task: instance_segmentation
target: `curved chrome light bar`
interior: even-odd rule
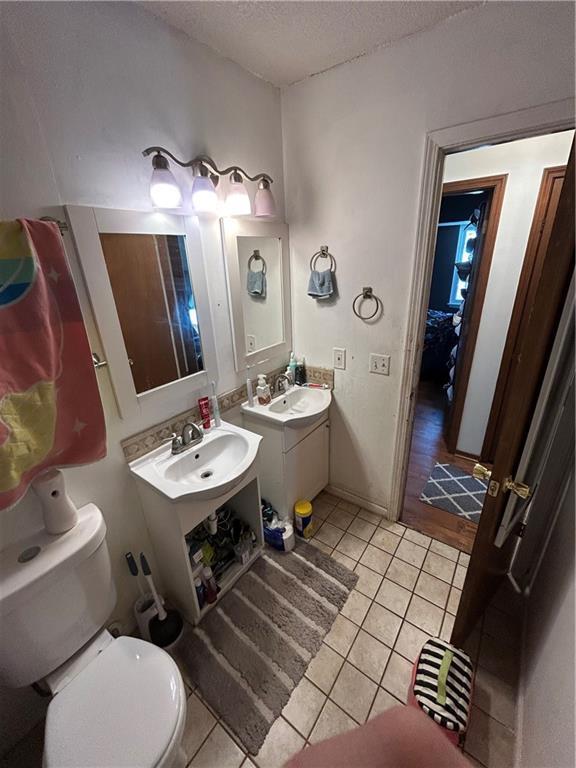
[[[144,150],[142,154],[146,157],[152,154],[166,155],[181,167],[186,168],[190,167],[194,170],[198,169],[200,175],[207,175],[201,172],[202,165],[209,170],[214,177],[212,180],[216,186],[218,177],[234,173],[240,173],[246,180],[254,182],[264,180],[270,184],[274,181],[267,173],[260,173],[252,176],[239,166],[234,165],[220,170],[213,159],[207,155],[199,155],[188,161],[182,161],[169,151],[162,147],[158,146],[153,146]]]
[[[229,175],[230,189],[226,197],[227,215],[236,216],[248,215],[253,211],[250,199],[243,183],[244,179],[251,182],[257,182],[258,186],[254,200],[255,216],[259,218],[273,218],[276,214],[276,206],[270,187],[274,180],[267,173],[260,173],[252,176],[239,166],[235,165],[220,169],[209,155],[199,155],[188,161],[183,161],[161,146],[152,146],[143,151],[144,158],[152,154],[153,175],[150,192],[155,207],[166,208],[179,207],[182,199],[180,188],[169,170],[168,157],[180,167],[192,169],[194,178],[192,190],[192,201],[195,212],[199,215],[215,213],[217,208],[216,188],[221,176]]]

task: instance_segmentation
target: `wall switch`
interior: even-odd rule
[[[390,369],[390,356],[374,353],[370,353],[369,360],[369,372],[372,373],[382,375],[389,375]]]
[[[333,365],[335,369],[346,370],[346,350],[342,348],[333,348]]]
[[[248,334],[246,338],[247,340],[247,353],[251,353],[255,351],[256,349],[256,340],[255,335],[252,335]]]

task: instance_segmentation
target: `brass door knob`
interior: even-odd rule
[[[473,477],[479,480],[485,481],[489,481],[491,477],[492,472],[488,468],[478,463],[474,465],[474,467],[472,471]]]
[[[512,493],[525,500],[529,498],[532,494],[532,488],[529,486],[521,482],[515,481],[510,477],[509,477],[504,480],[503,484],[504,490],[510,491]]]

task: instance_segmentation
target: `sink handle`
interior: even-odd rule
[[[176,433],[172,433],[171,438],[170,437],[171,441],[172,452],[177,452],[182,446],[182,438],[181,436],[177,436]]]

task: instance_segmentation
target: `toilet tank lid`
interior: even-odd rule
[[[90,765],[102,768],[116,768],[121,765],[127,768],[150,768],[158,764],[171,743],[181,718],[185,717],[186,706],[185,691],[180,673],[173,659],[164,651],[147,642],[132,637],[120,637],[114,641],[52,700],[48,708],[45,733],[44,768],[75,768],[80,765]]]
[[[47,588],[52,581],[56,580],[85,560],[98,548],[105,538],[106,526],[101,512],[95,504],[90,503],[78,509],[78,523],[70,530],[62,534],[52,535],[42,529],[12,544],[0,552],[0,616],[4,616],[22,604],[36,591]]]

